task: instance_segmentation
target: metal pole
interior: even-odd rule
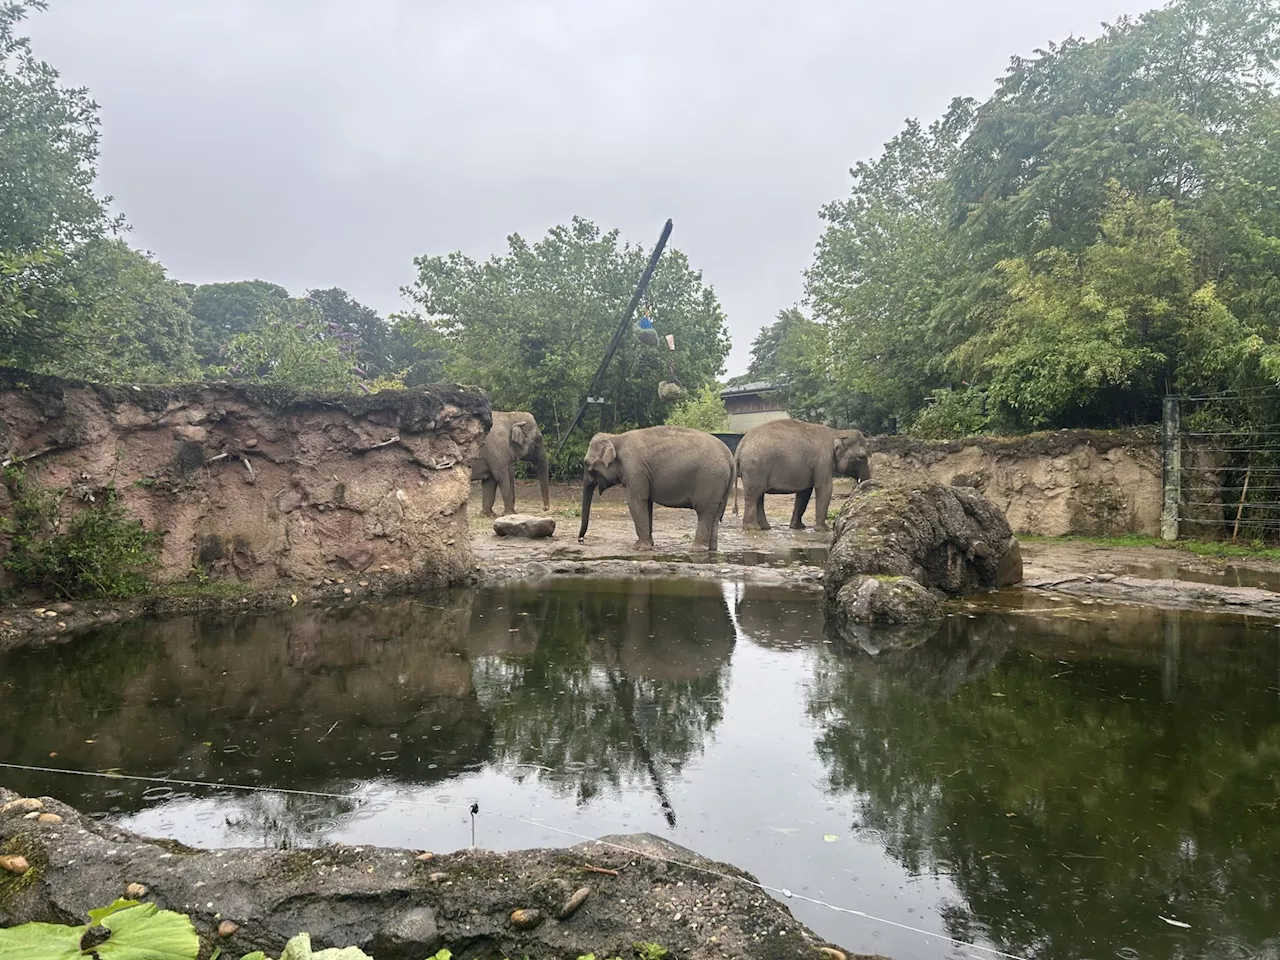
[[[595,397],[600,382],[616,350],[620,344],[632,317],[653,275],[662,252],[673,228],[672,220],[668,219],[636,289],[609,344],[603,359],[587,390],[588,401],[584,402],[562,438],[553,459],[558,460],[571,434],[581,421],[587,408],[590,398]]]
[[[1179,400],[1176,396],[1164,397],[1162,424],[1162,474],[1163,496],[1161,523],[1161,538],[1166,541],[1176,541],[1179,533],[1179,511],[1181,499],[1181,445]]]

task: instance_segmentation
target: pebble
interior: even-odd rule
[[[590,887],[584,886],[576,891],[565,903],[560,911],[559,918],[563,920],[568,918],[584,903],[591,893]]]
[[[223,938],[232,936],[240,929],[238,924],[230,920],[223,920],[219,925],[217,929],[218,936]]]
[[[37,798],[20,798],[9,802],[0,807],[0,813],[14,813],[12,812],[25,813],[43,810],[44,806],[43,802]]]
[[[439,872],[431,873],[428,878],[431,883],[440,883],[447,879],[447,873]]]
[[[541,911],[535,908],[519,909],[512,912],[510,916],[511,922],[517,929],[526,930],[532,929],[540,924],[543,919],[543,915]]]
[[[435,855],[431,852],[423,852],[416,857],[417,860],[425,862],[433,859]]]
[[[352,594],[352,590],[348,587],[344,587],[343,592],[344,595],[350,595]]]
[[[0,855],[0,869],[4,870],[12,874],[21,875],[25,874],[30,868],[29,862],[22,855]]]
[[[56,612],[63,615],[69,615],[74,613],[74,608],[70,603],[63,602],[54,605],[52,609]]]
[[[139,900],[147,894],[148,889],[144,884],[134,882],[127,885],[125,889],[125,898],[133,900]]]
[[[51,619],[58,617],[59,613],[55,610],[47,610],[44,614],[45,617]]]
[[[57,814],[47,813],[40,813],[36,816],[39,823],[52,824],[58,824],[63,822],[63,818]]]

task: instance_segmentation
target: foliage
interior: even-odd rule
[[[9,467],[3,476],[12,501],[13,527],[9,552],[0,563],[13,574],[19,585],[39,590],[43,595],[70,598],[130,597],[146,591],[151,584],[142,571],[158,563],[156,550],[163,540],[163,532],[146,530],[140,521],[130,516],[118,502],[114,488],[108,488],[101,499],[79,509],[63,521],[60,508],[66,491],[34,487],[19,469]]]
[[[727,409],[720,395],[719,385],[714,382],[707,382],[699,392],[676,405],[666,419],[665,424],[690,427],[708,432],[726,432],[729,428],[729,419]]]
[[[286,386],[293,389],[322,392],[347,392],[353,390],[360,379],[355,363],[356,336],[333,322],[326,321],[315,305],[305,300],[287,299],[267,306],[257,326],[232,338],[225,348],[226,367],[217,369],[233,377]]]
[[[256,279],[252,280],[186,286],[192,302],[193,332],[195,347],[201,365],[208,367],[220,365],[227,345],[238,336],[256,330],[274,307],[289,299],[289,292],[279,285]]]
[[[940,391],[934,402],[920,410],[913,420],[910,431],[913,435],[927,439],[961,438],[984,432],[990,419],[986,411],[986,391],[975,389]]]
[[[77,348],[58,311],[46,312],[46,304],[64,299],[67,282],[64,272],[71,252],[89,241],[103,236],[112,225],[102,200],[93,193],[99,134],[98,108],[85,89],[62,86],[57,71],[33,55],[28,40],[15,32],[28,13],[45,9],[44,0],[11,0],[0,4],[0,130],[0,362],[26,366]]]
[[[479,263],[460,253],[416,258],[417,280],[403,291],[419,311],[397,321],[424,354],[443,356],[446,376],[459,382],[483,384],[496,409],[532,411],[550,439],[565,432],[580,404],[646,263],[647,251],[621,242],[617,231],[602,232],[594,223],[575,217],[568,225],[554,226],[542,240],[531,244],[519,235],[509,236],[507,253]],[[678,250],[668,248],[658,265],[647,294],[659,336],[674,335],[676,352],[641,344],[632,335],[624,338],[599,389],[608,402],[599,408],[600,429],[619,430],[662,423],[668,410],[656,395],[659,382],[669,378],[668,359],[672,357],[680,383],[693,393],[720,375],[729,345],[723,314],[714,293]],[[583,432],[593,433],[593,412]]]
[[[839,390],[935,436],[956,429],[1021,430],[1047,426],[1106,426],[1156,419],[1165,392],[1202,393],[1280,383],[1280,236],[1280,100],[1272,88],[1280,42],[1280,7],[1270,0],[1174,0],[1162,9],[1107,25],[1097,40],[1071,39],[1013,62],[986,103],[956,99],[942,119],[927,128],[912,120],[875,160],[856,165],[849,197],[822,208],[826,227],[806,280],[815,319],[828,328],[830,372]],[[924,410],[927,397],[941,397],[953,390],[945,408]]]
[[[12,957],[24,960],[74,960],[92,955],[102,960],[195,960],[200,948],[198,936],[186,914],[158,909],[155,904],[119,899],[108,907],[89,911],[90,923],[78,926],[42,923],[28,923],[0,930],[0,958]]]
[[[61,326],[81,347],[36,366],[42,372],[99,382],[167,382],[194,379],[198,372],[193,348],[191,302],[183,286],[167,278],[163,266],[118,239],[91,240],[76,250],[64,269],[67,283],[58,300],[48,302],[43,311],[46,317],[60,313]]]

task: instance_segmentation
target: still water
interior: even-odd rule
[[[767,884],[910,926],[1038,959],[1280,957],[1280,629],[1272,622],[1065,603],[1021,593],[910,634],[826,638],[817,602],[782,588],[679,581],[561,582],[452,593],[422,599],[238,618],[196,618],[118,626],[62,647],[0,655],[0,758],[8,762],[342,794],[356,799],[217,790],[2,770],[0,782],[25,793],[53,795],[140,832],[200,845],[305,845],[337,841],[451,850],[471,843],[470,802],[479,802],[475,843],[491,849],[565,844],[580,836],[650,831],[751,871]],[[972,949],[793,899],[795,915],[837,943],[901,960],[982,955]]]

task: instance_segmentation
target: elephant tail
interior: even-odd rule
[[[731,478],[731,486],[733,490],[733,513],[735,516],[739,514],[738,493],[739,459],[737,449],[735,451],[732,459]]]

